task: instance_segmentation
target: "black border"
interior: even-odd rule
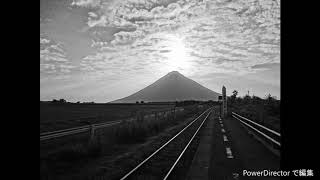
[[[291,1],[281,0],[281,120],[281,133],[282,137],[281,158],[281,170],[308,169],[313,169],[315,177],[319,177],[320,173],[319,166],[317,159],[320,152],[318,147],[318,129],[317,122],[319,118],[316,114],[320,111],[317,104],[319,98],[318,81],[318,65],[311,63],[318,61],[318,44],[317,35],[320,31],[317,31],[318,11],[317,6],[306,2],[298,1],[298,5]],[[3,111],[2,126],[4,134],[3,137],[7,140],[3,143],[5,148],[9,153],[4,155],[8,157],[7,162],[3,162],[8,168],[12,164],[12,171],[15,175],[19,174],[24,178],[33,176],[37,177],[38,163],[35,159],[38,155],[38,131],[39,83],[39,67],[38,60],[39,56],[38,11],[38,2],[34,1],[27,1],[26,4],[20,4],[3,5],[9,11],[3,13],[7,15],[7,22],[4,22],[4,29],[8,31],[3,34],[3,38],[8,39],[3,44],[5,47],[3,60],[5,64],[3,66],[3,88],[6,92],[2,94],[6,103]],[[291,176],[283,179],[296,179]]]
[[[317,82],[319,81],[317,77],[317,66],[311,64],[315,61],[317,56],[312,56],[312,53],[320,51],[316,49],[316,44],[313,44],[312,41],[317,42],[314,35],[318,34],[312,26],[317,21],[312,21],[312,17],[317,17],[313,13],[319,11],[311,9],[313,5],[301,3],[294,7],[294,2],[281,0],[281,136],[282,145],[281,150],[281,170],[289,170],[312,169],[314,172],[314,178],[320,176],[319,166],[316,158],[318,157],[320,152],[317,146],[318,142],[317,135],[319,130],[317,124],[318,119],[317,114],[319,111],[317,105],[312,103],[319,102],[318,98]],[[288,179],[299,179],[303,177],[290,176]],[[312,177],[304,177],[309,179]]]

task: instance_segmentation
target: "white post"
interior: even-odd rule
[[[222,115],[224,118],[227,114],[227,104],[226,89],[224,85],[222,88]]]

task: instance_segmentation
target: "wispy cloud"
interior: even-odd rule
[[[95,7],[99,6],[101,1],[99,0],[72,0],[74,1],[70,4],[73,6],[89,7]]]
[[[256,69],[271,69],[277,67],[281,66],[280,65],[280,63],[265,63],[261,64],[257,64],[251,67],[251,68]]]

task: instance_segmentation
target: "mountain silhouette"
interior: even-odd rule
[[[165,102],[172,101],[193,100],[198,100],[205,101],[210,100],[217,101],[220,94],[213,91],[186,77],[181,74],[177,71],[172,71],[158,80],[152,84],[141,90],[129,96],[110,102],[113,103],[135,103],[136,101],[153,102]]]

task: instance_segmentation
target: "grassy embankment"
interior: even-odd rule
[[[270,96],[264,99],[254,96],[244,96],[246,97],[228,98],[228,104],[229,112],[230,114],[232,110],[233,111],[241,115],[259,123],[265,126],[275,130],[279,132],[280,130],[280,100],[276,100],[276,99]]]

